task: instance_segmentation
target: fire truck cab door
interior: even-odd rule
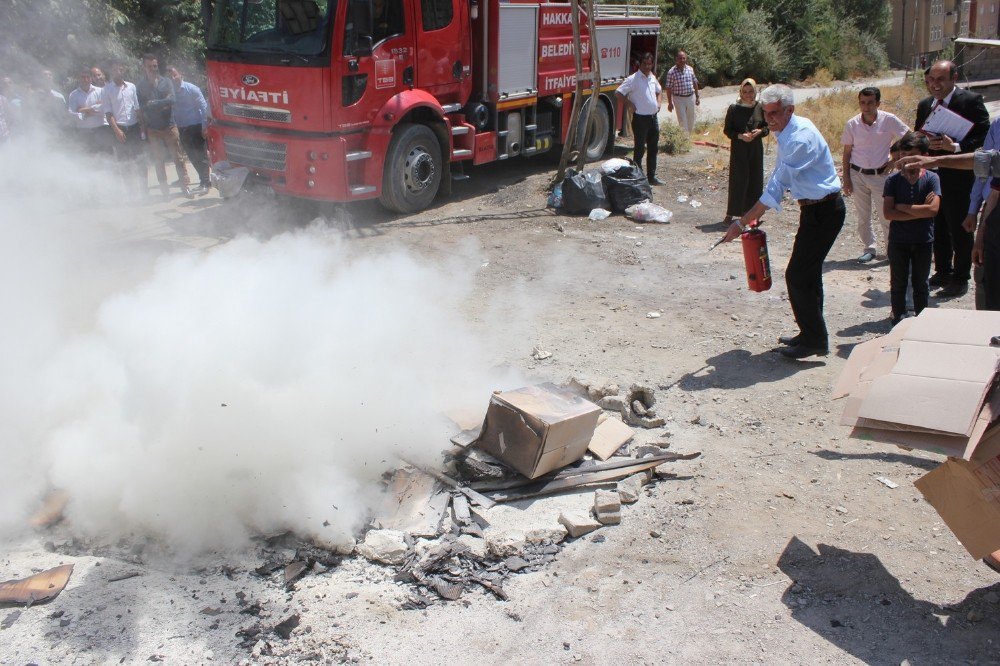
[[[414,0],[416,12],[415,28],[417,43],[415,86],[430,92],[443,104],[467,102],[472,86],[472,65],[471,28],[469,16],[469,0]]]
[[[399,92],[410,88],[415,64],[414,50],[415,30],[412,18],[407,12],[407,0],[349,0],[344,23],[344,40],[341,89],[342,109],[338,115],[342,121],[341,128],[357,126],[361,122],[369,121],[371,114]]]

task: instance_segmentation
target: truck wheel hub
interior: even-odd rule
[[[419,146],[412,149],[406,158],[403,171],[404,183],[408,191],[415,193],[422,191],[432,183],[436,174],[436,166],[431,155]]]

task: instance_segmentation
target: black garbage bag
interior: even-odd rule
[[[611,211],[620,213],[624,212],[626,208],[646,200],[652,200],[652,192],[650,184],[642,170],[630,160],[628,166],[624,166],[610,173],[603,174],[604,187],[611,205]]]
[[[609,204],[606,194],[601,172],[597,170],[590,170],[579,172],[569,169],[562,185],[562,210],[570,214],[587,214],[595,208],[609,209]]]

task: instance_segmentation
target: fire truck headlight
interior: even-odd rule
[[[311,179],[307,181],[307,185],[310,189],[311,188],[315,187],[315,181]]]
[[[307,172],[310,174],[315,174],[316,172],[316,167],[313,165],[309,165],[307,168]]]
[[[308,154],[308,159],[311,160],[316,160],[317,158],[317,153],[314,151],[310,151]]]

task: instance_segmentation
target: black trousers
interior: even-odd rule
[[[986,220],[980,224],[986,224],[984,235],[984,253],[982,269],[982,285],[984,293],[983,309],[993,311],[1000,311],[1000,206],[994,209]]]
[[[646,170],[647,176],[650,180],[655,176],[658,147],[659,131],[657,115],[647,115],[633,114],[631,126],[634,140],[634,161],[641,169],[643,155],[646,154]]]
[[[824,297],[822,279],[823,263],[844,224],[846,209],[842,196],[835,199],[801,207],[800,222],[785,274],[786,287],[793,314],[800,331],[800,341],[803,346],[828,348],[828,334],[823,314]]]
[[[198,173],[200,185],[206,188],[210,186],[209,164],[205,139],[202,135],[202,129],[200,125],[178,127],[180,142],[188,158]]]
[[[973,234],[961,228],[968,210],[970,194],[975,178],[973,172],[948,169],[939,169],[942,193],[939,212],[935,219],[934,262],[935,272],[950,276],[953,281],[968,282],[971,276],[971,255],[974,239]]]
[[[929,242],[923,243],[898,243],[890,241],[888,245],[888,256],[890,271],[890,294],[893,319],[899,319],[906,314],[906,297],[908,285],[912,285],[914,311],[917,315],[928,305],[929,289],[928,279],[930,274],[933,244]]]

